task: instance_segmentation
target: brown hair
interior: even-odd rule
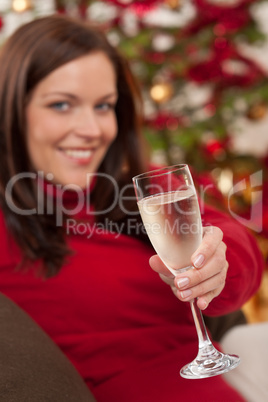
[[[141,99],[138,87],[125,60],[100,31],[84,22],[61,16],[55,15],[35,20],[19,28],[7,41],[1,50],[0,61],[0,154],[1,161],[0,180],[0,200],[7,226],[22,250],[24,257],[28,260],[43,260],[46,276],[54,275],[60,268],[69,252],[65,241],[64,228],[56,226],[55,216],[43,214],[27,215],[17,214],[9,208],[5,195],[6,187],[11,178],[22,172],[32,172],[31,164],[25,142],[26,129],[25,112],[25,106],[31,92],[37,84],[55,69],[72,60],[94,51],[101,51],[106,54],[114,66],[117,78],[118,101],[116,107],[118,130],[117,136],[108,151],[98,171],[112,176],[121,188],[127,183],[131,184],[131,177],[143,171],[145,166],[141,151],[140,137],[141,107]],[[12,201],[19,209],[29,209],[37,207],[36,183],[32,180],[22,179],[13,184]],[[94,203],[95,209],[101,211],[110,205],[113,198],[113,187],[102,180],[98,179],[91,198]],[[100,214],[98,220],[122,221],[128,218],[117,205],[113,210],[104,216]],[[127,201],[126,209],[130,211],[136,208],[131,191],[132,200]]]

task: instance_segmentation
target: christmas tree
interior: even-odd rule
[[[208,199],[222,207],[229,207],[233,212],[249,222],[248,226],[252,229],[261,242],[266,241],[268,234],[268,215],[265,211],[266,193],[268,189],[268,156],[261,159],[253,155],[234,151],[233,140],[239,133],[236,122],[242,117],[251,122],[257,122],[264,118],[268,109],[268,86],[267,73],[261,65],[246,55],[243,45],[248,44],[254,47],[267,39],[254,17],[254,9],[267,1],[251,0],[111,0],[104,1],[88,0],[54,0],[54,11],[72,15],[91,21],[105,31],[109,39],[127,58],[140,83],[144,100],[145,119],[143,131],[152,149],[152,158],[154,162],[173,164],[183,162],[189,163],[198,174],[202,184],[211,190],[206,192]],[[25,0],[19,2],[21,15],[30,10],[35,18],[45,3],[39,0]],[[251,180],[256,172],[261,172],[261,191],[253,193]],[[230,197],[230,191],[238,183],[244,183],[240,190]],[[257,209],[258,213],[250,220],[251,211]],[[209,186],[216,178],[217,186]],[[264,254],[268,248],[264,242]],[[15,11],[16,0],[12,4]]]
[[[236,124],[241,116],[253,122],[263,119],[267,112],[268,98],[268,87],[267,72],[254,60],[245,55],[243,44],[255,46],[266,39],[254,18],[254,8],[262,2],[255,0],[122,0],[66,2],[58,0],[57,7],[60,12],[71,13],[99,24],[106,33],[111,42],[115,44],[128,59],[132,68],[140,83],[143,95],[145,112],[144,133],[152,149],[152,159],[156,162],[173,164],[183,162],[189,163],[198,173],[199,183],[207,189],[205,193],[207,200],[227,208],[255,233],[263,247],[264,253],[267,258],[268,213],[266,219],[264,205],[267,179],[267,157],[261,160],[253,155],[234,152],[232,139],[238,134]],[[252,185],[253,180],[259,172],[259,179]],[[254,186],[261,186],[261,191],[255,191]],[[238,190],[230,195],[235,186]],[[212,185],[215,179],[217,186]]]
[[[205,171],[231,164],[232,154],[232,136],[235,131],[233,126],[238,116],[245,115],[252,120],[262,118],[267,111],[268,92],[267,74],[256,62],[245,56],[241,50],[241,43],[257,43],[265,38],[259,30],[251,12],[252,6],[261,1],[245,0],[141,0],[75,1],[58,0],[56,4],[60,12],[71,12],[98,23],[107,33],[111,41],[115,43],[127,57],[141,84],[145,103],[145,124],[144,131],[154,151],[160,150],[165,162],[174,163],[184,159],[199,171]]]

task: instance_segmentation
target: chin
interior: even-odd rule
[[[53,181],[53,184],[60,187],[64,190],[65,189],[71,190],[75,190],[76,191],[80,189],[83,190],[87,188],[89,184],[89,181],[86,176],[84,179],[78,178],[73,178],[69,176],[68,178],[59,177],[55,177]]]
[[[79,190],[83,191],[83,189],[84,191],[87,187],[86,183],[75,182],[71,183],[70,182],[65,184],[62,186],[69,190],[72,190],[77,192]]]

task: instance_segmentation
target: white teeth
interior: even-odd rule
[[[92,151],[90,150],[64,150],[64,151],[67,155],[72,157],[75,158],[80,159],[78,158],[84,159],[88,158],[92,155]]]

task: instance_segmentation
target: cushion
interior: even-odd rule
[[[7,402],[44,402],[93,402],[95,400],[82,379],[72,364],[56,345],[44,332],[26,313],[7,297],[0,293],[0,400]]]

